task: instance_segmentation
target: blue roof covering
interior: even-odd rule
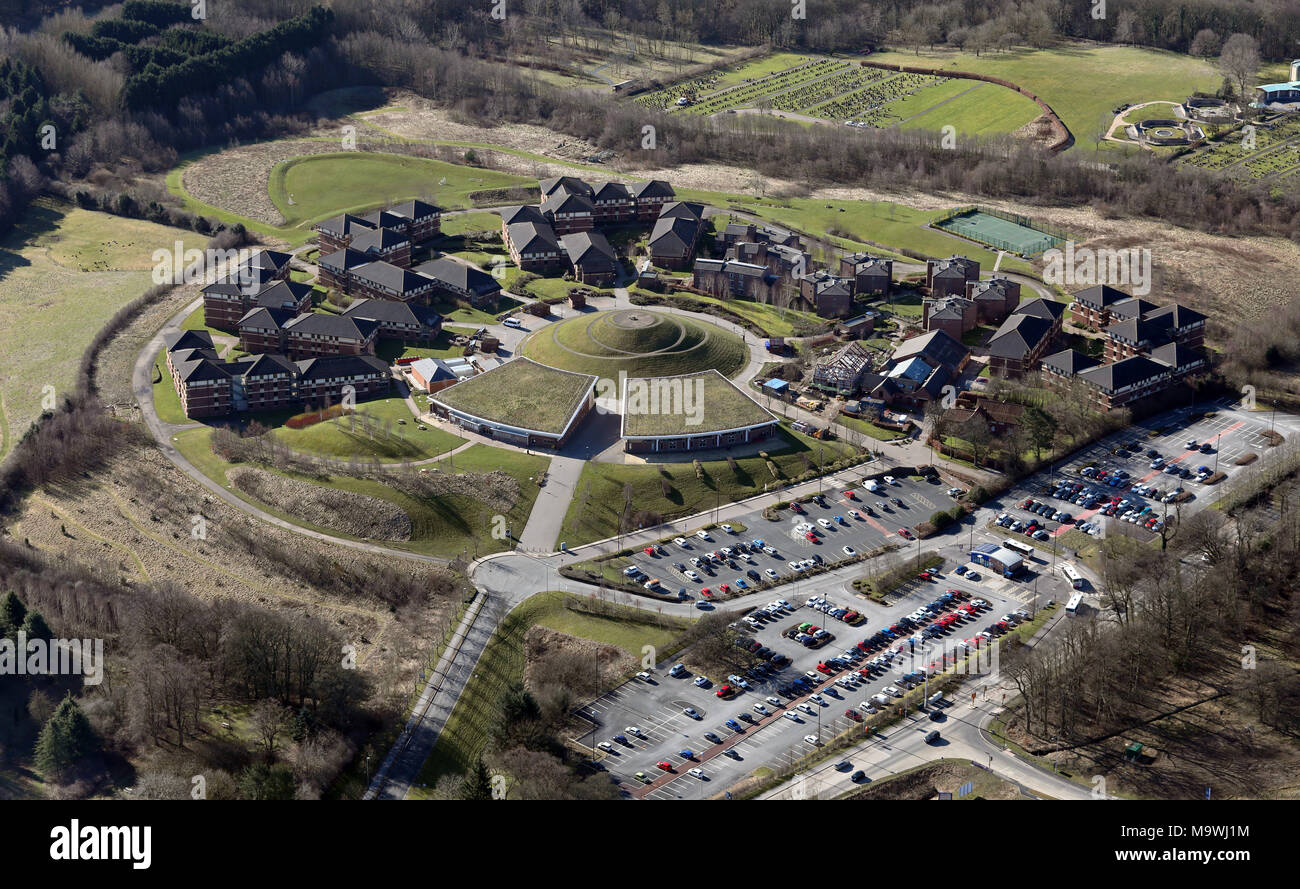
[[[929,377],[933,370],[929,365],[919,358],[913,358],[910,360],[897,366],[889,372],[889,377],[904,377],[918,383],[923,382]]]
[[[784,380],[776,379],[772,379],[763,384],[764,388],[777,392],[782,392],[789,388],[789,382]]]
[[[1257,88],[1262,90],[1269,91],[1296,90],[1300,89],[1300,81],[1294,82],[1285,82],[1261,85]]]
[[[1000,548],[997,544],[985,543],[983,544],[977,545],[972,549],[972,553],[992,554]]]

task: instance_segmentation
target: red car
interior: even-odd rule
[[[826,675],[830,675],[835,671],[830,667],[823,663],[819,663],[816,668],[818,672],[820,672]]]
[[[724,685],[716,691],[716,696],[723,698],[730,698],[737,692],[729,685]]]
[[[707,598],[712,596],[712,590],[709,588],[702,588],[700,592],[702,596]]]
[[[790,509],[794,512],[799,514],[803,514],[804,510],[801,505],[797,502],[791,502]]]
[[[849,500],[856,500],[856,495],[854,491],[850,490],[847,490],[842,493],[844,497]]]
[[[719,588],[720,592],[725,594],[730,592],[730,587],[727,583],[722,583]]]
[[[909,530],[905,528],[901,528],[897,530],[899,535],[906,539],[913,539],[913,536]]]
[[[806,539],[812,542],[818,542],[818,537],[812,532],[806,532],[804,535]]]
[[[661,761],[656,764],[658,768],[667,772],[673,771],[672,765],[667,761]]]
[[[647,555],[652,556],[656,555],[656,551],[654,547],[648,546],[644,548],[644,553]]]
[[[844,715],[856,722],[864,720],[861,714],[851,708],[844,710]]]

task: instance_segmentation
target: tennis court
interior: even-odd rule
[[[1032,256],[1063,243],[1065,239],[1031,226],[1029,219],[1015,221],[975,210],[959,214],[934,224],[938,228],[982,244],[1024,256]]]

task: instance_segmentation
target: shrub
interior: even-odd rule
[[[951,524],[954,520],[953,516],[948,512],[944,511],[937,511],[930,516],[929,523],[936,530],[941,530]]]

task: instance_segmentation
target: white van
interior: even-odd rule
[[[872,493],[878,493],[884,490],[884,486],[878,481],[873,479],[873,480],[868,481],[866,486],[868,491]]]
[[[506,326],[518,329],[526,329],[523,323],[518,319],[512,316],[504,319],[502,323]]]
[[[940,692],[936,692],[927,699],[927,703],[931,706],[936,706],[943,701],[943,694]]]

